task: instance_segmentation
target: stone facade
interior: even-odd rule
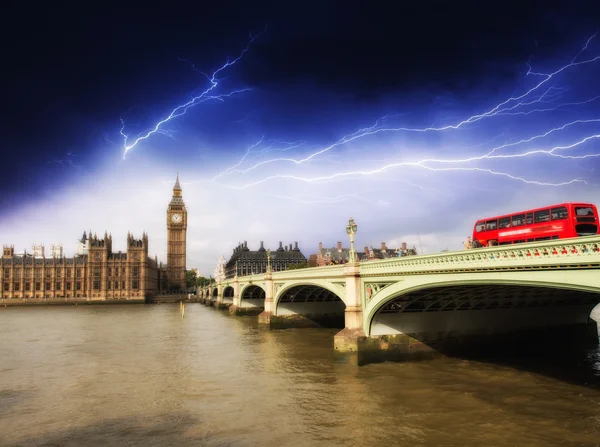
[[[179,183],[178,174],[173,190],[172,198],[167,208],[167,232],[168,236],[167,255],[167,278],[169,291],[176,292],[180,292],[186,290],[186,244],[187,222],[187,209],[182,197],[182,190]]]
[[[0,260],[0,300],[47,300],[68,299],[92,301],[127,300],[144,300],[169,291],[185,289],[185,283],[187,211],[181,197],[181,189],[177,178],[173,193],[173,197],[167,209],[168,253],[168,265],[159,264],[156,257],[150,258],[148,254],[149,248],[148,235],[144,232],[139,239],[128,233],[126,243],[127,249],[125,253],[112,251],[112,235],[106,233],[101,237],[84,232],[82,238],[78,240],[77,253],[73,258],[62,257],[62,250],[52,250],[53,257],[45,257],[43,248],[34,250],[36,255],[25,253],[18,255],[14,253],[14,246],[5,245]]]
[[[0,281],[1,287],[0,296],[4,299],[37,299],[82,298],[89,300],[144,299],[157,293],[160,285],[157,261],[148,257],[148,236],[144,233],[141,239],[135,239],[130,233],[127,238],[127,253],[112,253],[112,236],[106,233],[102,239],[94,235],[86,239],[89,243],[89,255],[70,257],[37,258],[28,254],[15,256],[13,246],[4,246],[3,255],[0,261]]]
[[[182,190],[179,183],[178,175],[173,190],[172,198],[167,208],[167,231],[168,235],[167,256],[167,278],[169,290],[173,292],[180,292],[186,290],[186,244],[187,222],[187,209],[182,197]]]
[[[245,240],[244,243],[239,245],[234,249],[231,257],[225,267],[225,278],[231,278],[236,275],[241,276],[266,272],[267,260],[267,251],[264,247],[264,243],[261,240],[259,249],[255,251],[249,249]],[[286,270],[287,266],[291,264],[299,264],[307,261],[305,256],[303,255],[298,247],[297,241],[292,248],[292,244],[284,247],[280,240],[278,249],[270,252],[272,271],[281,271]]]

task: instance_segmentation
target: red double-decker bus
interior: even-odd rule
[[[499,245],[568,238],[600,234],[597,208],[594,204],[578,203],[563,203],[542,208],[529,210],[480,220],[475,224],[473,235],[473,243],[480,246]]]

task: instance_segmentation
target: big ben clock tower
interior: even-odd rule
[[[186,284],[186,241],[187,219],[187,211],[182,196],[182,192],[177,173],[177,178],[173,190],[172,198],[167,209],[167,230],[168,236],[167,259],[167,276],[168,288],[171,290],[185,290]]]

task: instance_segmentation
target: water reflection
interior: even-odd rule
[[[178,306],[80,306],[76,308],[17,308],[0,310],[0,445],[115,445],[300,446],[371,445],[428,446],[597,445],[600,428],[600,374],[600,349],[572,354],[570,359],[529,357],[503,363],[494,357],[490,362],[444,358],[426,362],[370,365],[359,368],[333,360],[332,338],[336,330],[301,329],[269,332],[257,329],[255,317],[237,318],[201,305],[187,305],[185,319],[181,319]]]

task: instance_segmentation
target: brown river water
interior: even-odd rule
[[[600,348],[576,349],[568,356],[550,354],[470,360],[448,358],[412,363],[381,363],[358,367],[335,358],[332,346],[335,329],[297,329],[268,332],[257,328],[256,317],[234,317],[199,304],[187,304],[183,320],[178,305],[121,305],[0,309],[0,446],[423,446],[600,446]],[[600,308],[593,315],[600,321]]]

